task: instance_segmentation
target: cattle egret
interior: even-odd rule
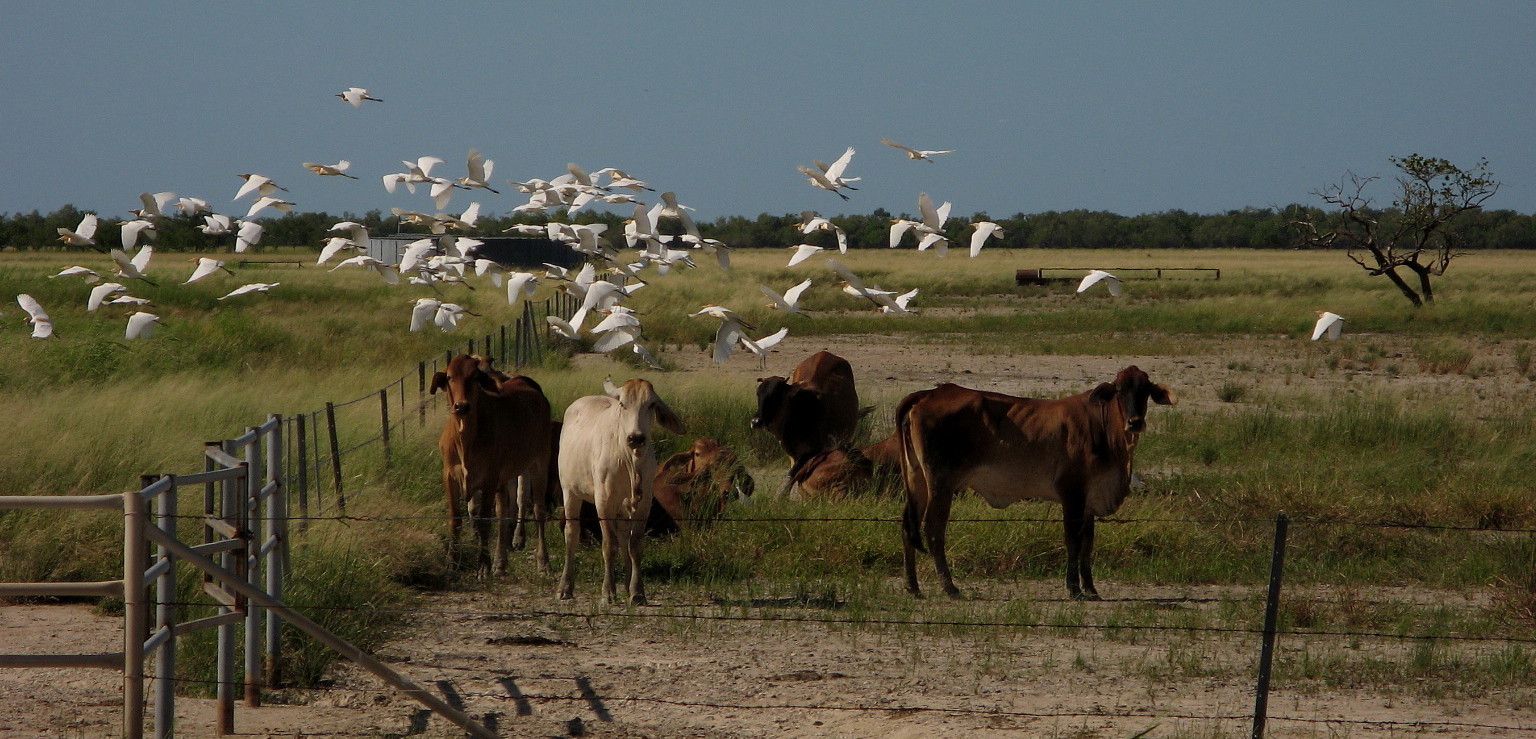
[[[818,252],[824,250],[824,247],[801,243],[787,248],[794,250],[792,257],[786,266],[792,267],[805,261]]]
[[[906,232],[921,224],[911,220],[897,218],[899,219],[892,219],[892,224],[889,236],[889,248],[897,248]]]
[[[129,295],[120,295],[105,303],[109,305],[132,305],[139,306],[153,304],[149,299],[137,297]]]
[[[236,274],[224,266],[224,262],[220,260],[205,257],[197,259],[197,265],[194,271],[191,275],[183,284],[189,284],[193,282],[204,278],[220,270],[222,270],[232,275]]]
[[[1319,317],[1314,329],[1311,340],[1315,341],[1321,338],[1325,333],[1330,340],[1337,340],[1340,336],[1345,319],[1337,314],[1325,311],[1316,311]]]
[[[608,353],[627,346],[653,369],[663,369],[648,349],[639,343],[641,336],[641,328],[639,320],[632,312],[622,310],[613,312],[606,318],[591,329],[590,333],[602,335],[593,344],[592,350],[597,353]]]
[[[145,312],[140,311],[129,314],[127,320],[127,327],[125,333],[125,338],[131,340],[142,338],[149,338],[161,320],[158,316]]]
[[[919,289],[915,288],[907,292],[894,297],[889,304],[882,303],[880,309],[882,313],[913,313],[914,311],[908,308],[908,303],[918,294]]]
[[[48,338],[53,336],[54,328],[52,320],[40,303],[28,294],[23,293],[16,296],[16,302],[28,315],[27,321],[32,324],[33,329],[31,334],[32,338]]]
[[[190,197],[181,197],[175,204],[182,214],[188,216],[193,216],[203,213],[207,213],[211,212],[211,208],[208,202],[200,198]]]
[[[291,202],[282,200],[271,196],[263,196],[254,201],[245,216],[246,220],[252,218],[255,214],[268,207],[273,207],[280,211],[286,212],[290,211],[295,204]]]
[[[204,224],[197,227],[201,232],[207,235],[215,236],[220,235],[226,235],[232,232],[232,222],[230,216],[221,214],[209,214],[204,217]]]
[[[381,102],[383,100],[370,96],[365,88],[355,87],[349,87],[344,91],[334,95],[349,103],[355,108],[361,108],[363,101],[370,101]]]
[[[509,305],[516,305],[519,301],[532,296],[539,282],[538,278],[534,273],[520,272],[511,272],[506,277],[507,300]]]
[[[548,324],[556,334],[564,338],[571,340],[579,340],[579,333],[577,328],[567,321],[555,315],[551,315],[546,318]]]
[[[778,331],[770,335],[748,342],[742,344],[760,357],[765,357],[768,350],[775,346],[786,337],[789,331],[789,327],[783,327]]]
[[[91,246],[95,244],[94,238],[98,225],[98,218],[95,214],[87,213],[82,218],[78,225],[73,230],[63,227],[58,227],[57,231],[60,235],[58,240],[70,246]]]
[[[452,303],[441,303],[438,307],[433,322],[444,332],[449,332],[456,329],[461,316],[466,315],[478,316],[482,314],[475,313],[460,305]]]
[[[809,234],[817,230],[833,231],[840,253],[846,254],[848,249],[846,233],[842,228],[833,223],[828,218],[817,216],[813,211],[803,211],[800,229],[802,234]]]
[[[489,186],[488,181],[492,174],[494,166],[493,160],[487,159],[475,149],[469,149],[466,163],[468,176],[456,180],[460,185],[469,188],[482,188],[494,193],[500,193]]]
[[[847,183],[858,181],[862,178],[843,177],[843,173],[850,162],[856,150],[852,147],[848,147],[842,155],[830,165],[817,160],[813,160],[816,170],[802,165],[797,167],[801,173],[807,175],[807,180],[812,186],[830,191],[845,200],[850,199],[839,190],[843,189],[858,190]]]
[[[343,237],[332,237],[327,239],[319,254],[316,265],[322,265],[338,253],[345,249],[359,249],[349,238]]]
[[[879,139],[881,143],[904,151],[910,160],[924,160],[934,162],[929,156],[943,154],[954,153],[955,150],[920,150],[905,146],[889,139],[883,137]]]
[[[81,277],[85,284],[92,284],[100,282],[101,278],[99,274],[93,270],[82,266],[73,265],[63,268],[59,273],[52,275],[48,275],[50,279],[59,277],[76,276]]]
[[[232,200],[238,200],[248,194],[255,193],[262,196],[269,195],[278,190],[288,191],[274,182],[270,178],[257,174],[246,173],[237,175],[245,181]]]
[[[321,176],[340,176],[352,179],[360,179],[352,175],[346,174],[346,170],[350,167],[350,161],[343,159],[334,164],[329,165],[310,162],[301,163],[304,168]]]
[[[233,297],[255,293],[268,293],[271,289],[280,285],[282,283],[250,283],[236,288],[225,295],[216,299],[221,301]]]
[[[936,207],[928,194],[924,192],[919,195],[918,204],[922,222],[914,226],[915,230],[924,235],[918,246],[920,250],[925,249],[929,246],[944,239],[943,230],[953,204],[947,201]]]
[[[88,312],[95,312],[107,297],[114,294],[126,292],[126,287],[120,283],[112,282],[106,282],[95,286],[91,291],[88,301],[87,308]]]
[[[979,255],[987,239],[994,237],[1000,238],[1006,235],[1003,230],[997,223],[989,221],[978,221],[970,225],[975,228],[970,244],[970,256],[974,258]]]
[[[734,248],[716,239],[710,238],[708,239],[701,239],[695,248],[707,254],[714,254],[721,269],[730,270],[730,251]]]
[[[676,217],[681,221],[686,233],[696,238],[701,238],[700,233],[695,223],[686,211],[693,208],[679,204],[674,192],[668,191],[660,194],[661,201],[650,210],[649,214],[652,225],[659,224],[660,218],[665,217]]]
[[[424,260],[428,254],[438,248],[435,240],[431,238],[422,238],[405,245],[397,267],[403,272],[410,272],[416,270],[418,263]]]
[[[152,193],[144,192],[139,195],[142,205],[140,209],[127,211],[143,219],[166,216],[165,207],[177,195],[173,192]]]
[[[429,297],[424,297],[413,301],[409,330],[415,333],[434,320],[439,307],[443,304],[439,300]]]
[[[415,194],[415,184],[409,181],[409,175],[404,173],[390,173],[382,176],[381,178],[384,187],[388,193],[394,194],[398,185],[404,183],[410,193]]]
[[[388,284],[394,285],[399,283],[399,269],[392,265],[388,265],[369,255],[361,255],[341,261],[329,271],[333,272],[344,267],[353,266],[363,267],[375,272]]]
[[[259,242],[264,232],[262,224],[252,221],[241,221],[239,227],[234,252],[243,253]]]
[[[1102,280],[1112,296],[1117,297],[1122,294],[1121,280],[1108,272],[1096,269],[1089,272],[1080,283],[1076,291],[1080,294]]]
[[[142,246],[131,260],[122,249],[112,249],[110,253],[112,258],[118,267],[114,274],[120,278],[129,279],[140,279],[152,285],[156,284],[147,277],[144,273],[153,254],[153,247],[149,245]]]
[[[120,222],[120,236],[123,249],[130,250],[136,246],[141,233],[147,238],[153,238],[156,234],[154,225],[149,220],[137,219],[132,221]]]
[[[791,287],[782,296],[766,285],[760,285],[760,290],[773,301],[766,307],[791,313],[798,313],[802,311],[799,302],[801,295],[812,285],[812,279],[808,278],[803,281]]]

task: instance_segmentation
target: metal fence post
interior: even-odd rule
[[[267,439],[267,482],[277,484],[267,499],[267,532],[276,541],[266,561],[266,590],[274,599],[281,600],[283,593],[284,576],[289,563],[287,481],[283,475],[284,469],[281,450],[283,441],[281,417],[275,414],[270,417],[275,424]],[[281,618],[277,612],[268,610],[266,622],[264,668],[268,687],[276,687],[280,680],[279,672],[281,639]]]
[[[1253,739],[1263,738],[1267,711],[1267,703],[1271,673],[1284,560],[1284,551],[1289,517],[1283,512],[1276,516],[1271,572],[1267,598],[1256,694],[1252,733]]]
[[[216,629],[216,701],[215,734],[221,736],[234,734],[234,689],[235,653],[233,624],[221,623]],[[236,507],[233,498],[233,481],[226,480],[218,483],[210,483],[205,491],[205,505],[210,519],[215,517],[229,525],[238,526],[238,520],[230,520]],[[220,566],[227,570],[235,570],[236,555],[226,549],[218,554]],[[217,610],[222,617],[234,612],[239,602],[233,607],[220,600]],[[212,459],[205,456],[205,471],[212,471],[216,466]],[[214,531],[205,525],[205,542],[213,541]],[[227,451],[227,445],[222,442],[210,442],[206,445]],[[218,486],[216,509],[212,491],[214,484]],[[204,574],[205,586],[214,582],[210,575]]]
[[[174,555],[161,544],[156,551],[157,560],[166,563],[165,569],[156,580],[156,631],[165,630],[171,633],[161,641],[155,652],[153,736],[157,739],[169,739],[174,735],[175,663],[175,602],[177,598]],[[160,495],[156,503],[156,525],[174,535],[176,529],[179,490],[173,475],[170,489]]]
[[[144,703],[144,645],[148,629],[148,608],[144,579],[147,566],[146,516],[147,508],[145,499],[136,492],[123,494],[124,536],[123,579],[123,593],[125,618],[123,641],[123,686],[124,716],[123,737],[137,739],[143,735]]]
[[[388,468],[391,464],[390,429],[387,387],[379,390],[381,421],[381,436],[384,464]]]
[[[337,433],[334,404],[328,400],[325,405],[330,449],[332,460],[334,489],[336,496],[336,503],[339,512],[345,514],[345,495],[343,489],[343,479],[341,458]]]
[[[245,463],[244,492],[240,497],[240,510],[246,546],[242,555],[245,561],[245,580],[254,587],[262,586],[262,547],[266,540],[260,507],[261,503],[262,476],[258,471],[264,469],[260,462],[260,436],[254,436],[245,446],[243,456]],[[260,691],[262,684],[262,657],[261,652],[263,629],[262,609],[256,604],[247,600],[245,604],[243,643],[244,680],[243,695],[247,708],[255,708],[261,705]],[[255,428],[246,428],[246,435],[255,432]]]

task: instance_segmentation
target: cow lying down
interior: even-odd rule
[[[730,501],[751,496],[755,490],[755,482],[735,453],[710,437],[696,439],[689,449],[672,455],[659,465],[653,483],[653,501],[644,532],[650,536],[663,536],[700,525],[721,516]],[[598,515],[592,506],[584,504],[581,513],[583,535],[595,541],[601,538]]]

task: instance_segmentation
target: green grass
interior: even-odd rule
[[[936,269],[930,256],[905,251],[851,254],[844,260],[870,284],[920,289],[918,316],[882,316],[834,290],[826,270],[782,267],[784,254],[742,250],[729,274],[708,265],[654,282],[632,299],[663,362],[711,341],[714,322],[684,317],[706,302],[735,306],[765,334],[787,324],[797,337],[874,333],[962,347],[975,355],[1148,355],[1217,358],[1228,370],[1226,385],[1178,390],[1196,403],[1155,411],[1137,454],[1148,487],[1133,494],[1114,523],[1101,524],[1095,568],[1103,592],[1138,585],[1200,586],[1260,583],[1267,575],[1272,516],[1283,510],[1295,517],[1287,583],[1347,589],[1393,584],[1491,596],[1448,615],[1354,598],[1296,607],[1285,616],[1296,627],[1530,635],[1536,614],[1530,536],[1496,530],[1536,527],[1536,425],[1523,402],[1484,402],[1487,388],[1529,400],[1532,343],[1536,338],[1536,280],[1521,254],[1477,254],[1462,259],[1440,285],[1440,303],[1418,311],[1335,254],[1224,252],[986,252],[976,261],[953,255]],[[0,494],[89,494],[135,487],[140,473],[192,471],[202,440],[228,437],[271,413],[293,414],[368,393],[405,375],[408,399],[415,400],[415,366],[516,315],[496,289],[449,288],[451,298],[485,314],[460,334],[406,333],[407,302],[429,290],[386,287],[370,274],[273,265],[183,287],[172,276],[175,255],[157,256],[162,283],[132,290],[153,300],[166,325],[150,341],[123,341],[121,311],[83,312],[85,286],[45,275],[93,256],[0,254],[0,296],[29,291],[54,313],[59,338],[43,342],[27,339],[13,309],[0,305],[0,410],[12,442],[0,445]],[[773,442],[744,423],[754,410],[753,382],[737,375],[651,373],[624,364],[575,366],[555,353],[533,371],[557,409],[598,387],[604,375],[647,375],[690,426],[689,435],[658,439],[661,457],[706,434],[737,450],[758,478],[759,496],[730,510],[731,521],[647,545],[645,567],[653,591],[741,613],[833,612],[856,621],[907,618],[1073,624],[1087,616],[1075,603],[911,600],[894,584],[901,567],[896,496],[862,496],[836,502],[799,502],[775,496],[786,463]],[[442,541],[436,415],[422,428],[411,413],[394,437],[393,466],[385,469],[376,444],[347,457],[349,512],[423,518],[388,523],[320,524],[297,538],[292,601],[314,605],[403,605],[460,574]],[[967,497],[958,502],[950,532],[950,558],[962,589],[984,594],[1062,577],[1059,507],[1031,502],[997,512]],[[0,580],[106,578],[120,566],[118,519],[90,513],[0,512]],[[1298,682],[1468,679],[1482,686],[1528,678],[1530,654],[1442,645],[1365,659],[1334,644],[1313,646],[1281,665]],[[1221,281],[1132,281],[1124,298],[1073,294],[1071,286],[1015,288],[1014,268],[1086,264],[1221,267]],[[1354,372],[1479,383],[1427,392],[1416,382],[1320,392],[1309,381],[1322,374]],[[781,288],[806,276],[817,277],[806,316],[784,316],[763,308],[758,283]],[[1194,676],[1209,669],[1198,646],[1175,641],[1137,669],[1147,673]],[[360,643],[381,644],[394,620],[367,612],[330,623]],[[1347,316],[1345,339],[1330,345],[1305,344],[1319,308]],[[367,438],[376,404],[342,410],[344,446]],[[885,435],[898,391],[884,386],[861,389],[882,410],[871,419],[871,438]],[[1183,617],[1214,625],[1252,622],[1253,606],[1246,604]],[[329,656],[303,645],[289,674],[302,681],[319,676]],[[214,300],[238,283],[282,281],[273,294],[239,302]],[[1169,616],[1134,604],[1097,614],[1122,626]],[[1230,346],[1288,346],[1266,372],[1259,358],[1229,356]],[[581,552],[578,593],[597,590],[597,553]],[[552,589],[519,554],[510,578]],[[207,645],[193,641],[188,663],[206,671]],[[903,634],[902,627],[848,626],[850,632]],[[1146,633],[1122,628],[1112,638],[1147,640]],[[933,590],[931,565],[923,558],[919,577]],[[1473,532],[1381,524],[1466,526]]]

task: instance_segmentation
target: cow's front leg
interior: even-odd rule
[[[1070,598],[1077,600],[1098,600],[1098,594],[1093,591],[1091,575],[1084,563],[1085,542],[1091,548],[1092,534],[1092,518],[1086,515],[1083,500],[1071,501],[1072,496],[1064,496],[1063,508],[1064,541],[1066,550],[1066,583]]]

